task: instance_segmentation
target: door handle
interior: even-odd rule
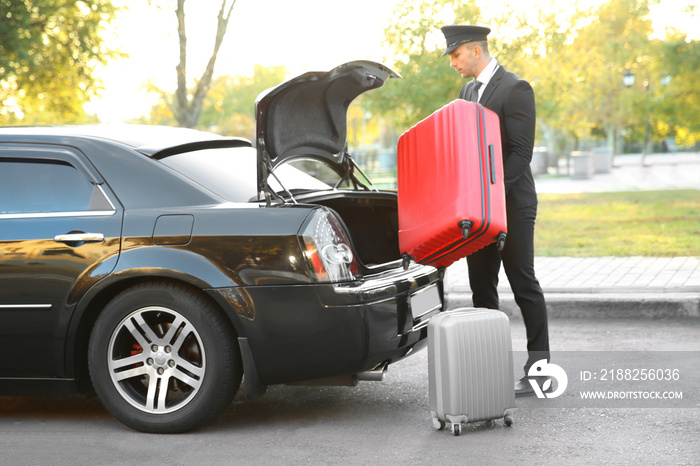
[[[67,233],[69,234],[57,235],[54,237],[54,241],[68,244],[69,243],[89,243],[104,242],[104,235],[101,233]]]

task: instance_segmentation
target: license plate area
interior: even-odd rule
[[[430,317],[442,309],[442,303],[437,285],[432,285],[410,296],[411,313],[413,317],[413,325],[414,329],[427,325]]]

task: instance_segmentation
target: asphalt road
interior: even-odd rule
[[[591,351],[598,351],[604,364],[606,358],[624,358],[641,350],[660,357],[662,366],[677,358],[691,358],[690,366],[681,364],[681,382],[669,381],[663,389],[683,390],[684,398],[679,408],[649,404],[644,407],[594,407],[571,397],[555,400],[517,399],[513,427],[505,427],[502,422],[467,424],[460,437],[433,428],[428,408],[427,352],[423,351],[389,368],[384,382],[362,382],[356,387],[271,387],[261,399],[248,401],[238,397],[218,420],[198,432],[176,435],[139,434],[114,421],[96,399],[49,397],[0,397],[0,464],[252,464],[530,464],[642,464],[687,465],[700,463],[700,406],[698,399],[700,368],[700,319],[668,320],[599,320],[555,319],[550,321],[553,357],[574,379],[582,361],[590,361]],[[516,319],[511,324],[514,350],[524,349],[525,341],[522,321]]]

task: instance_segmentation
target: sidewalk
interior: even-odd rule
[[[674,153],[649,154],[644,158],[645,165],[642,165],[642,158],[640,154],[628,154],[616,156],[613,161],[613,167],[609,173],[595,173],[591,179],[573,179],[568,176],[561,176],[539,175],[535,177],[537,192],[546,193],[612,192],[650,190],[689,189],[700,189],[700,152],[679,152]]]
[[[549,315],[553,317],[636,318],[700,318],[700,257],[679,257],[669,258],[635,257],[572,258],[535,257],[535,271],[545,294]],[[642,166],[640,155],[617,156],[611,173],[599,174],[588,180],[576,180],[566,177],[536,177],[537,192],[562,193],[677,189],[700,189],[700,153],[679,153],[675,154],[652,154],[646,157],[647,166]],[[448,267],[445,290],[447,309],[471,305],[471,292],[468,282],[466,261],[462,260]],[[502,310],[514,318],[520,318],[520,311],[513,299],[505,273],[501,271],[499,279],[499,292]]]

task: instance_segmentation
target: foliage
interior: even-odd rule
[[[266,68],[260,65],[255,65],[253,77],[235,76],[237,77],[223,76],[216,79],[211,84],[208,95],[204,103],[198,126],[213,129],[218,133],[224,135],[245,137],[253,140],[255,136],[254,105],[256,97],[263,91],[284,81],[286,74],[284,66]]]
[[[700,74],[700,42],[688,40],[685,34],[675,33],[663,41],[655,41],[657,53],[652,56],[654,73],[649,79],[656,84],[650,88],[653,98],[653,129],[662,137],[675,136],[678,144],[684,146],[692,146],[700,142],[700,87],[697,82],[697,78]]]
[[[459,89],[467,82],[449,67],[449,58],[440,56],[445,46],[440,27],[446,24],[467,23],[486,24],[494,30],[489,41],[491,51],[500,64],[532,83],[536,95],[538,122],[538,145],[544,145],[555,155],[605,144],[617,154],[622,150],[623,135],[626,142],[642,142],[648,132],[653,142],[674,136],[679,144],[692,145],[700,140],[700,89],[695,80],[700,73],[700,43],[672,30],[664,40],[652,39],[648,5],[659,0],[610,0],[592,9],[563,12],[556,0],[541,0],[529,11],[507,1],[495,3],[484,0],[404,0],[397,5],[392,22],[385,29],[385,41],[394,54],[385,62],[404,77],[388,81],[380,90],[362,95],[349,111],[349,144],[368,145],[370,137],[380,138],[379,147],[395,147],[396,138],[409,127],[457,97]],[[253,78],[223,77],[213,80],[208,90],[213,96],[203,101],[200,127],[213,128],[226,134],[252,135],[251,97],[264,87],[258,81],[273,85],[282,78],[271,69],[270,81],[262,74]],[[174,96],[164,96],[163,103],[153,109],[152,121],[176,123],[164,104],[175,108]],[[634,86],[625,88],[622,77],[626,69],[638,76]],[[194,87],[187,92],[191,102],[197,93]],[[368,114],[372,114],[372,121],[365,121]]]
[[[555,153],[575,149],[580,145],[603,138],[594,144],[607,144],[615,153],[620,151],[623,131],[630,137],[643,138],[647,127],[652,139],[683,136],[689,144],[700,138],[700,91],[694,78],[700,70],[700,43],[676,32],[663,41],[651,38],[650,0],[610,0],[591,10],[574,10],[565,15],[553,0],[550,6],[540,7],[539,15],[528,14],[514,15],[512,6],[504,2],[493,3],[485,0],[404,0],[395,10],[395,21],[385,29],[386,42],[394,52],[388,64],[402,74],[403,79],[368,97],[366,105],[374,111],[393,118],[399,133],[455,98],[464,81],[450,69],[446,58],[439,58],[445,44],[440,29],[441,25],[456,23],[486,24],[494,30],[489,40],[492,53],[502,65],[531,82],[535,90],[537,103],[539,142]],[[636,86],[629,89],[624,87],[622,77],[627,68],[638,77]],[[666,75],[671,76],[671,85],[661,85]]]
[[[97,64],[101,64],[119,55],[105,48],[100,33],[105,23],[113,20],[116,10],[109,0],[0,0],[0,103],[0,124],[78,123],[89,120],[81,106],[100,90],[101,83],[92,76],[92,72]]]
[[[579,57],[578,61],[579,71],[575,77],[582,83],[582,92],[576,92],[573,101],[573,117],[582,123],[583,129],[588,131],[577,133],[579,139],[588,135],[593,127],[600,126],[608,137],[609,144],[614,147],[617,136],[629,114],[629,102],[622,80],[625,69],[635,66],[641,73],[647,69],[651,50],[650,42],[648,38],[652,31],[651,22],[648,18],[649,11],[648,0],[615,0],[603,5],[593,13],[591,23],[580,30],[572,45],[575,56]]]
[[[523,69],[522,76],[530,81],[536,94],[538,128],[545,145],[554,154],[559,154],[565,150],[566,146],[565,140],[568,135],[575,134],[580,128],[580,122],[573,115],[576,108],[571,99],[565,97],[572,96],[579,86],[576,79],[577,62],[575,54],[571,48],[564,45],[573,40],[575,25],[580,17],[580,12],[576,11],[569,17],[562,17],[557,13],[539,13],[539,27],[533,28],[534,38],[531,34],[530,40],[535,48],[530,48],[527,60],[523,60]],[[552,62],[556,64],[556,72],[553,72]]]
[[[255,136],[254,108],[256,97],[265,90],[283,82],[287,74],[284,66],[272,67],[264,67],[260,65],[255,65],[253,77],[239,76],[220,76],[212,81],[206,96],[203,100],[201,114],[196,127],[215,132],[222,135],[243,137],[253,140]],[[138,121],[142,123],[174,126],[178,124],[172,110],[173,95],[164,93],[152,84],[149,89],[160,94],[161,98],[160,102],[152,107],[149,118],[143,118]]]
[[[145,85],[145,87],[148,91],[159,95],[159,102],[152,106],[148,116],[128,121],[132,123],[149,124],[167,126],[177,126],[177,121],[174,116],[171,104],[173,96],[164,92],[156,86],[150,82]]]
[[[417,6],[409,0],[398,6],[394,14],[395,21],[385,29],[386,44],[395,52],[393,69],[402,75],[402,79],[389,81],[382,90],[371,94],[367,99],[368,105],[372,110],[392,117],[399,133],[406,129],[456,97],[462,84],[461,79],[458,74],[449,69],[449,65],[444,58],[440,59],[441,50],[439,42],[429,39],[446,22],[441,19],[448,15],[456,15],[458,9],[462,20],[478,23],[481,19],[480,11],[474,0],[463,2],[456,0],[437,2],[422,0]]]
[[[564,194],[540,194],[535,239],[535,250],[537,255],[544,256],[596,257],[609,256],[700,256],[700,190],[675,190],[669,191],[650,191],[610,193]]]

